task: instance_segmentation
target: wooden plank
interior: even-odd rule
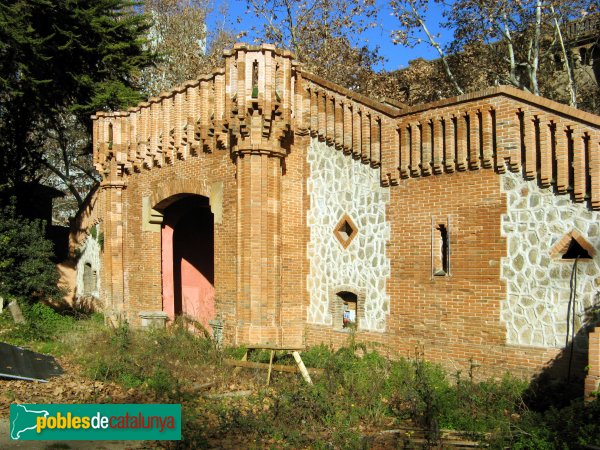
[[[242,367],[245,368],[266,369],[270,368],[268,363],[261,363],[249,361],[244,361],[229,359],[225,359],[224,364],[228,366]],[[277,364],[273,364],[271,369],[280,372],[296,373],[298,370],[297,366],[290,366]],[[319,375],[323,373],[323,369],[308,368],[309,373],[317,374]]]
[[[313,384],[309,374],[301,358],[299,353],[295,350],[292,354],[297,364],[299,370],[301,374],[305,381],[309,384]]]
[[[301,351],[305,350],[305,347],[300,347],[280,346],[268,344],[255,344],[253,345],[246,345],[245,347],[249,350],[261,349],[266,350],[292,351]]]
[[[272,372],[273,360],[275,352],[275,350],[271,350],[270,353],[270,358],[268,370],[267,379],[267,387],[270,383],[271,373]]]

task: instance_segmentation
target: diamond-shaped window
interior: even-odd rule
[[[348,215],[344,214],[344,215],[338,223],[334,229],[334,234],[335,236],[343,247],[343,248],[347,248],[358,233],[358,229],[352,220]]]

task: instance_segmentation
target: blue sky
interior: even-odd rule
[[[398,27],[398,20],[391,15],[391,10],[387,1],[375,1],[380,11],[379,18],[380,23],[378,27],[370,30],[359,37],[360,43],[365,43],[371,47],[379,46],[381,55],[385,57],[386,61],[380,69],[393,70],[407,66],[410,60],[421,57],[428,59],[438,58],[437,52],[427,44],[423,43],[414,48],[408,48],[393,44],[390,36],[393,29]],[[258,23],[256,18],[246,12],[246,3],[241,0],[224,1],[228,5],[229,13],[229,27],[235,31],[247,30]],[[450,30],[438,28],[441,18],[441,11],[438,3],[430,2],[429,10],[426,17],[427,25],[432,33],[441,33],[440,42],[445,43],[450,37]],[[222,21],[223,19],[218,12],[218,7],[208,19],[208,26],[217,21]],[[250,43],[250,38],[244,40]],[[240,23],[235,19],[240,18]]]

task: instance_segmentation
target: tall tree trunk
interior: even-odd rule
[[[508,53],[509,57],[509,82],[514,86],[520,89],[524,88],[523,84],[517,74],[517,68],[514,48],[512,38],[509,27],[508,22],[508,17],[503,13],[503,26],[500,28],[503,35],[507,44]]]
[[[412,12],[417,19],[421,27],[426,34],[428,38],[430,43],[436,50],[440,56],[443,66],[445,74],[447,78],[453,86],[456,92],[460,95],[464,94],[463,89],[459,85],[451,70],[448,63],[446,54],[441,47],[437,42],[429,31],[425,23],[418,12],[412,4],[411,6]]]
[[[573,107],[577,108],[577,103],[576,86],[573,72],[571,66],[569,62],[569,55],[568,55],[562,33],[553,4],[550,1],[550,8],[553,18],[553,22],[556,34],[560,45],[563,58],[563,66],[567,74],[568,82],[568,87],[570,98],[569,105]]]
[[[532,91],[535,95],[539,95],[539,88],[537,74],[538,74],[539,64],[540,43],[541,35],[542,9],[542,0],[536,0],[536,15],[534,33],[533,41],[530,46],[531,51],[529,64],[528,65],[528,70]]]

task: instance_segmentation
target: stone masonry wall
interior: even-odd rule
[[[565,236],[574,231],[597,251],[600,245],[600,213],[588,210],[584,204],[573,203],[568,195],[556,195],[551,188],[540,188],[535,180],[526,181],[519,173],[506,173],[501,176],[502,189],[507,195],[507,212],[502,218],[502,234],[507,240],[507,257],[502,259],[502,278],[507,284],[507,296],[502,305],[502,317],[507,329],[507,343],[552,348],[564,348],[567,329],[568,307],[571,290],[570,284],[574,261],[561,259],[562,254],[553,254],[553,248]],[[579,332],[586,321],[586,315],[597,302],[600,289],[600,256],[596,254],[592,259],[579,259],[577,269],[575,331]],[[582,333],[583,342],[587,333]]]
[[[385,219],[386,205],[389,200],[389,191],[380,186],[378,172],[323,142],[313,139],[308,150],[310,173],[306,184],[310,198],[310,208],[307,214],[307,222],[310,229],[310,240],[307,245],[310,270],[307,285],[310,301],[308,312],[308,323],[332,326],[332,302],[336,301],[336,292],[349,291],[358,295],[358,330],[385,331],[390,307],[389,297],[386,293],[386,281],[390,273],[389,261],[386,257],[386,244],[389,237],[389,227]],[[335,237],[334,230],[345,215],[355,224],[357,233],[347,248]]]
[[[305,344],[327,342],[341,345],[348,334],[333,332],[331,300],[339,290],[354,291],[359,300],[359,324],[356,339],[378,345],[392,355],[406,355],[421,347],[427,358],[461,370],[474,361],[491,373],[506,370],[528,374],[539,370],[559,353],[560,330],[543,324],[560,317],[560,307],[552,313],[547,297],[528,314],[520,311],[527,295],[537,295],[537,267],[526,266],[542,257],[512,240],[515,236],[502,217],[526,222],[536,233],[543,225],[540,218],[524,219],[530,212],[511,200],[513,192],[501,191],[499,174],[511,171],[527,179],[535,179],[584,206],[571,214],[584,216],[587,207],[600,211],[600,118],[511,88],[497,87],[425,105],[393,107],[370,100],[303,71],[288,52],[277,52],[272,46],[252,47],[237,44],[225,57],[225,67],[123,112],[94,115],[94,163],[103,176],[101,220],[106,234],[101,295],[116,311],[135,316],[135,311],[161,309],[160,234],[145,226],[144,199],[151,198],[153,207],[169,196],[190,193],[209,196],[209,185],[222,183],[222,223],[215,227],[215,262],[217,306],[225,321],[226,340],[235,343],[302,341],[302,326],[298,321],[288,330],[289,317],[307,319]],[[593,225],[590,218],[584,231],[575,218],[573,232],[585,240]],[[595,278],[596,263],[590,261],[585,277]],[[450,246],[446,255],[438,254],[445,235]],[[530,294],[511,294],[514,287],[530,289]],[[550,277],[564,277],[567,268],[554,273],[550,264]],[[439,270],[446,256],[450,266]],[[586,246],[595,254],[595,242]],[[352,240],[345,238],[354,226]]]

